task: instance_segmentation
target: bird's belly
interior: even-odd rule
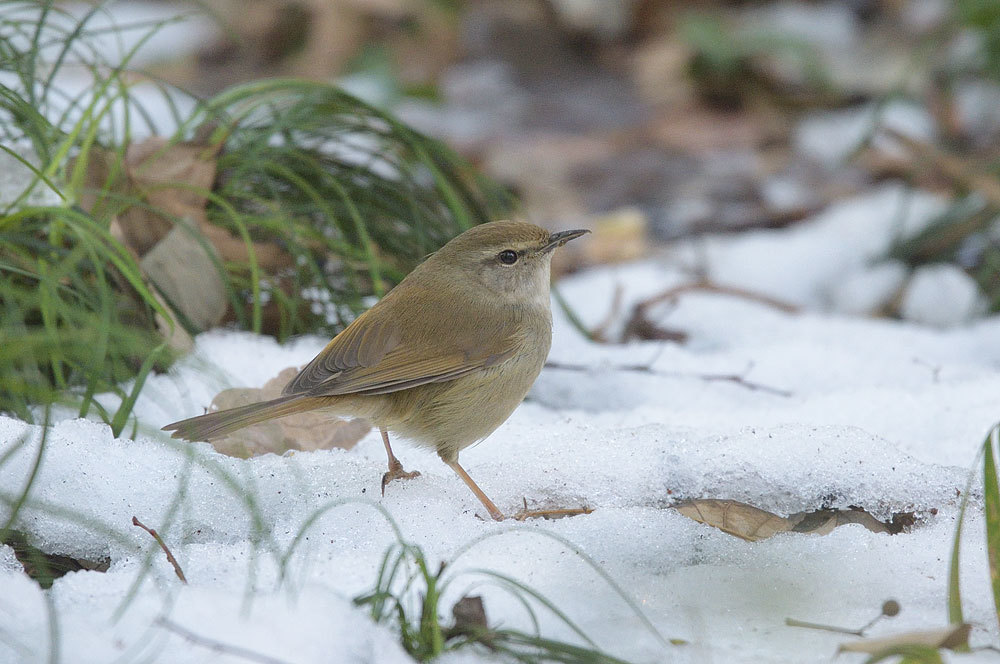
[[[410,400],[412,407],[408,413],[397,413],[398,421],[386,427],[422,445],[434,447],[445,460],[455,459],[460,450],[485,438],[505,421],[524,398],[544,364],[546,352],[523,355],[497,366],[447,382],[421,386],[407,391],[413,393]]]

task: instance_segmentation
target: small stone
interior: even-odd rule
[[[882,614],[888,617],[894,617],[899,614],[901,608],[899,602],[895,600],[888,600],[883,603],[882,610]]]

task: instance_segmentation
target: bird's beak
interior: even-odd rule
[[[589,230],[583,229],[571,230],[563,231],[551,234],[547,242],[541,249],[541,253],[546,253],[559,247],[574,239],[590,232]]]

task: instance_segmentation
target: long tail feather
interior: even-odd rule
[[[276,399],[210,413],[169,424],[162,428],[166,431],[173,431],[172,437],[193,441],[204,441],[220,438],[232,432],[260,422],[296,413],[315,409],[320,406],[323,400],[314,397],[292,396],[284,396]]]

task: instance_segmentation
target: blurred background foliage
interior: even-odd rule
[[[595,240],[560,254],[556,274],[650,255],[685,237],[786,228],[889,181],[939,194],[953,203],[921,234],[901,238],[877,263],[891,263],[901,274],[898,286],[866,314],[899,317],[901,295],[923,267],[944,265],[980,295],[977,312],[1000,310],[1000,5],[992,0],[506,0],[173,0],[96,3],[36,1],[4,2],[0,14],[0,409],[28,417],[33,405],[71,396],[81,413],[100,407],[93,395],[117,391],[123,406],[103,415],[120,430],[142,378],[191,346],[190,335],[220,324],[287,337],[312,331],[331,335],[444,241],[472,224],[515,213],[553,228],[591,227]]]
[[[33,405],[68,399],[84,415],[94,409],[120,433],[144,377],[190,346],[190,335],[223,323],[283,338],[309,332],[333,334],[365,307],[365,297],[381,295],[426,256],[461,230],[506,213],[511,203],[507,193],[481,176],[450,149],[332,84],[278,78],[237,85],[182,109],[173,102],[176,88],[150,75],[156,99],[134,94],[133,57],[175,18],[134,22],[123,29],[139,29],[140,37],[122,53],[106,52],[99,41],[123,27],[112,23],[114,6],[76,7],[26,2],[0,9],[3,86],[0,97],[0,148],[13,175],[4,184],[0,230],[0,300],[4,313],[0,330],[0,409],[30,419]],[[109,414],[92,397],[108,390],[119,394],[121,407]],[[92,78],[75,96],[59,84],[66,75]],[[175,127],[169,135],[156,134],[157,124]],[[166,122],[153,120],[164,108],[170,115]]]

